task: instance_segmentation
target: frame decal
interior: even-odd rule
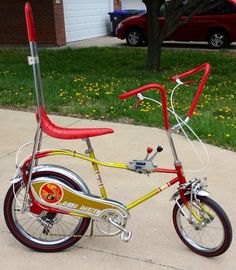
[[[47,203],[54,204],[55,204],[59,203],[62,199],[64,195],[63,189],[57,184],[55,183],[47,183],[43,184],[39,191],[39,195],[42,200]]]

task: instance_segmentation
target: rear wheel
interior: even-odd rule
[[[17,240],[26,246],[37,251],[50,252],[56,252],[68,248],[80,240],[85,233],[88,227],[90,222],[89,218],[76,217],[74,216],[43,211],[38,215],[28,211],[24,213],[21,212],[21,208],[23,201],[25,192],[25,188],[22,181],[11,186],[6,195],[4,206],[4,214],[6,223],[10,231]],[[76,190],[82,190],[77,184],[72,181],[66,180],[56,175],[57,180],[68,185]],[[40,176],[52,177],[52,175],[41,175]]]
[[[143,42],[143,35],[141,30],[137,28],[131,28],[133,29],[128,29],[128,31],[126,33],[126,41],[129,46],[138,46],[142,44]]]
[[[209,33],[208,42],[210,47],[214,49],[218,49],[227,47],[230,43],[228,33],[223,30],[218,29],[220,30],[215,29],[217,30],[213,30]]]
[[[185,213],[189,217],[189,211],[183,203],[181,199],[175,205],[173,211],[173,221],[175,229],[178,235],[185,245],[190,248],[194,252],[203,256],[210,257],[217,256],[223,254],[229,247],[231,243],[232,239],[232,228],[229,219],[224,211],[216,202],[211,199],[207,197],[199,197],[200,201],[200,205],[194,200],[193,203],[192,208],[202,221],[200,222],[194,219],[192,223],[189,223],[184,214]],[[190,200],[190,196],[187,197],[188,203]],[[182,211],[181,208],[183,209],[184,213]]]

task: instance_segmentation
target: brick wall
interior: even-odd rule
[[[58,45],[65,45],[65,34],[64,21],[63,4],[61,0],[57,5],[55,0],[30,0],[34,16],[37,39],[39,44]],[[25,0],[0,0],[0,44],[24,44],[28,43],[27,38],[24,13],[24,8]],[[56,22],[58,25],[54,26]]]
[[[121,10],[121,4],[120,0],[114,0],[114,10]]]
[[[54,11],[54,23],[55,29],[56,45],[59,46],[65,45],[66,43],[65,29],[64,16],[63,1],[57,1],[57,4],[55,0],[54,1],[53,5]]]

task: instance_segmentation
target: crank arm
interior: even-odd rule
[[[130,232],[118,224],[111,218],[107,219],[109,220],[109,222],[117,228],[126,233],[128,233]]]
[[[121,238],[123,242],[127,242],[131,240],[132,236],[132,232],[129,230],[127,230],[118,224],[111,218],[109,218],[108,221],[113,225],[122,231],[121,236]]]

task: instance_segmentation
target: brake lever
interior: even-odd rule
[[[137,99],[137,101],[133,106],[134,109],[137,109],[138,107],[142,102],[144,100],[144,96],[143,95],[139,93],[140,94],[137,94],[138,101]]]
[[[195,81],[193,80],[190,80],[183,82],[183,85],[190,85],[191,83],[195,83]]]
[[[134,109],[137,110],[139,105],[143,102],[141,101],[143,100],[139,99],[137,101],[133,106]]]
[[[179,85],[190,85],[191,83],[195,83],[195,81],[193,80],[189,80],[182,82],[177,76],[176,81],[176,83]]]

